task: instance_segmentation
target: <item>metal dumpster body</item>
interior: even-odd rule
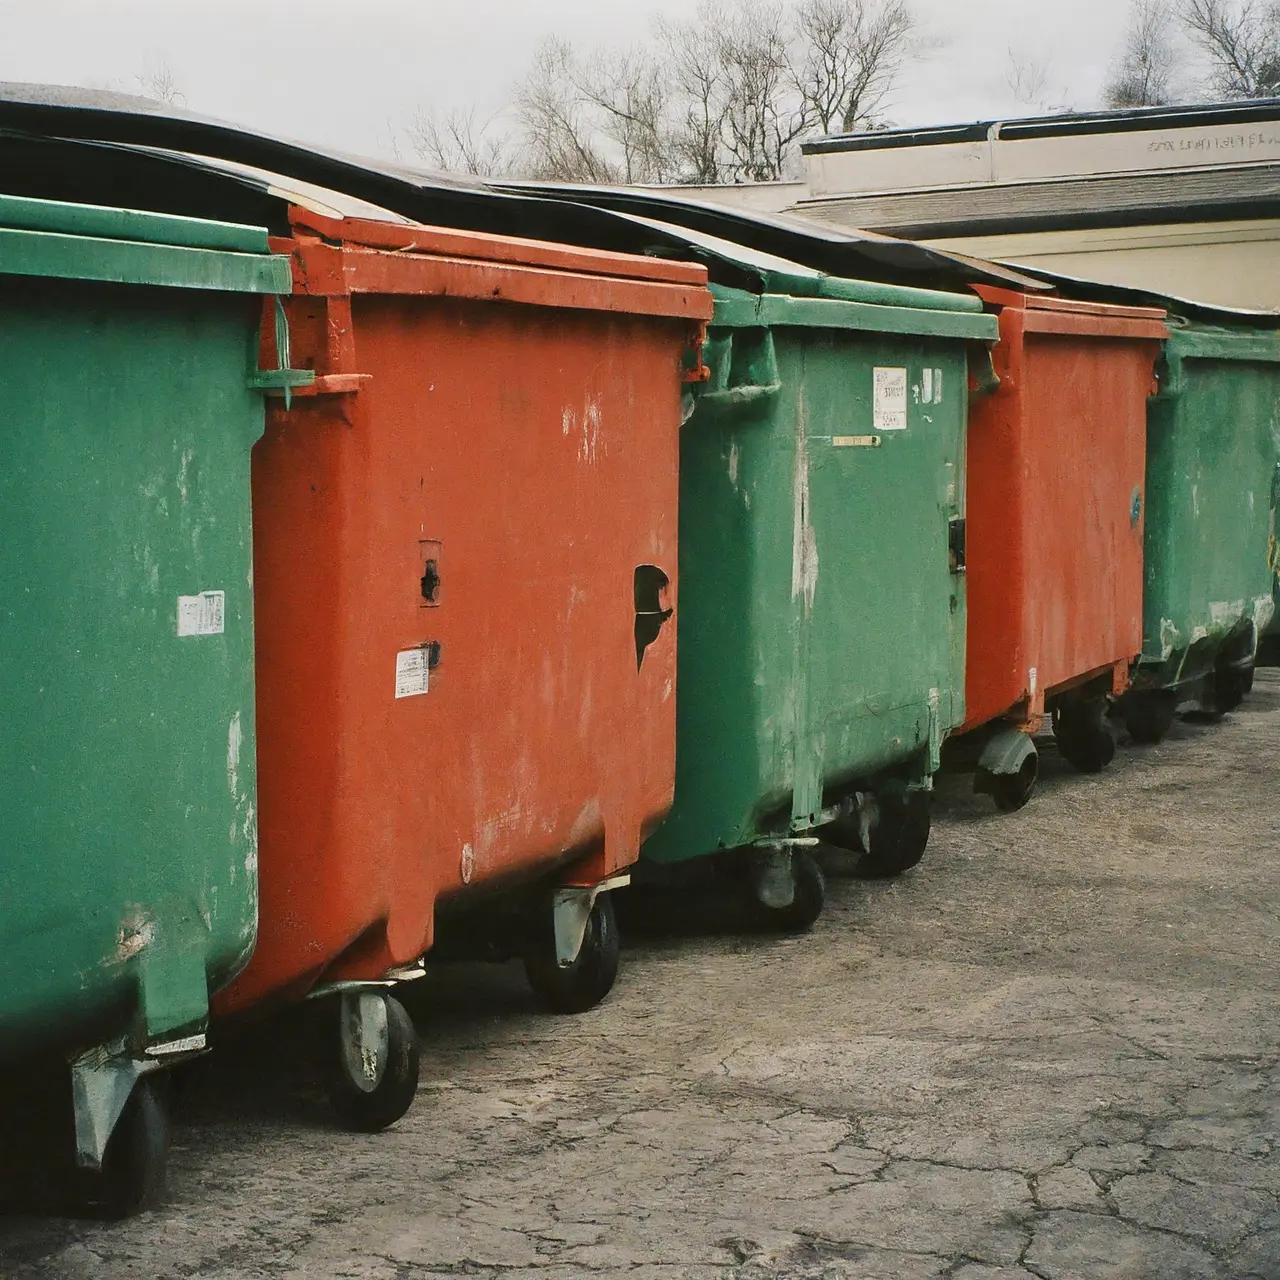
[[[980,286],[975,290],[999,317],[1001,338],[993,357],[999,387],[974,401],[968,443],[966,736],[955,743],[977,761],[977,786],[1007,812],[1027,803],[1038,772],[1032,735],[1050,713],[1062,752],[1075,766],[1092,772],[1110,762],[1115,746],[1104,722],[1109,696],[1123,694],[1142,647],[1143,537],[1147,400],[1155,388],[1155,366],[1166,331],[1163,310],[1031,296]]]
[[[396,977],[439,943],[525,956],[538,991],[558,1008],[595,1003],[613,981],[607,967],[612,915],[600,891],[623,874],[670,805],[674,774],[677,465],[682,389],[711,309],[704,268],[393,223],[332,220],[294,210],[295,296],[288,302],[293,362],[317,374],[286,411],[272,412],[254,459],[263,925],[254,961],[218,1005],[228,1013],[274,997],[292,998]],[[515,900],[520,910],[477,921],[464,909]]]
[[[258,906],[249,450],[264,428],[263,397],[251,388],[262,295],[289,289],[288,263],[270,255],[263,231],[138,213],[0,198],[0,327],[4,342],[0,560],[0,812],[0,1061],[8,1069],[72,1059],[79,1160],[103,1173],[97,1191],[110,1209],[133,1209],[156,1189],[163,1153],[162,1118],[144,1077],[204,1045],[209,996],[245,964],[254,942]],[[123,1113],[154,1158],[120,1170],[109,1142]]]
[[[774,271],[764,273],[762,294],[716,286],[716,313],[704,356],[711,372],[681,437],[680,553],[681,589],[676,803],[668,820],[645,845],[645,860],[662,865],[753,845],[760,900],[786,914],[798,909],[785,891],[777,895],[778,869],[843,802],[881,805],[883,850],[872,832],[870,852],[891,863],[918,833],[920,789],[928,786],[945,734],[964,720],[964,582],[950,551],[963,517],[968,343],[994,338],[996,321],[979,313],[976,299]]]
[[[1178,702],[1196,698],[1207,711],[1229,712],[1248,691],[1258,641],[1274,614],[1272,557],[1277,441],[1280,432],[1280,336],[1269,330],[1172,321],[1161,371],[1159,392],[1149,407],[1143,651],[1132,694],[1125,700],[1125,720],[1135,739],[1156,742],[1168,729]]]

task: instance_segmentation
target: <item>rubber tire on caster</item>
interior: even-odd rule
[[[1253,681],[1253,666],[1246,669],[1228,668],[1218,668],[1213,675],[1212,692],[1213,710],[1216,715],[1225,715],[1237,709],[1243,702],[1252,687]]]
[[[825,876],[814,855],[806,848],[792,848],[791,865],[794,888],[794,896],[790,905],[780,908],[771,908],[757,902],[765,926],[772,932],[797,934],[809,931],[820,916],[825,905],[826,887]]]
[[[870,848],[858,862],[858,876],[864,879],[889,879],[898,877],[919,864],[926,852],[931,828],[931,820],[928,795],[922,791],[898,793],[878,797],[878,818],[870,833]]]
[[[1144,745],[1156,745],[1166,737],[1174,722],[1177,708],[1177,696],[1172,690],[1149,690],[1126,695],[1122,707],[1122,716],[1127,731],[1134,742]]]
[[[1060,755],[1080,773],[1097,773],[1111,763],[1115,754],[1115,742],[1105,723],[1105,704],[1077,703],[1055,711],[1053,718],[1053,729]]]
[[[329,1053],[325,1081],[328,1097],[342,1125],[353,1132],[377,1133],[392,1125],[406,1114],[414,1100],[419,1082],[420,1050],[417,1031],[404,1007],[393,996],[382,995],[387,1015],[387,1051],[382,1073],[372,1089],[354,1078],[342,1044],[342,1028],[338,1027]],[[342,1017],[342,1000],[337,998],[338,1018]]]
[[[578,955],[570,965],[562,966],[558,963],[552,910],[548,909],[536,929],[532,946],[525,958],[525,970],[529,984],[540,1002],[548,1011],[559,1014],[578,1014],[595,1007],[608,995],[616,979],[620,958],[620,935],[610,894],[606,892],[596,896]]]
[[[1033,795],[1038,779],[1038,756],[1033,752],[1024,759],[1018,772],[1013,774],[994,774],[982,769],[975,789],[990,794],[997,809],[1003,813],[1013,813],[1025,807]]]
[[[96,1171],[76,1170],[72,1184],[73,1210],[89,1216],[117,1221],[156,1205],[164,1188],[169,1149],[170,1129],[166,1081],[152,1073],[138,1079],[108,1143],[101,1169]]]

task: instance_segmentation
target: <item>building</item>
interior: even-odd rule
[[[1023,266],[1153,290],[1220,305],[1280,311],[1280,99],[1245,103],[1096,113],[822,138],[803,145],[808,191],[790,210],[831,226],[874,230]]]

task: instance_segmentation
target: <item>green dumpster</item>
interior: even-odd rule
[[[964,720],[964,454],[971,352],[987,361],[997,322],[970,296],[839,279],[754,260],[759,291],[720,286],[704,356],[711,377],[695,391],[681,446],[676,794],[670,818],[643,846],[647,864],[671,864],[729,849],[778,926],[805,927],[822,907],[822,881],[807,847],[818,843],[813,830],[832,823],[854,831],[873,870],[893,875],[920,860],[928,834],[927,792],[945,735]]]
[[[6,1073],[69,1062],[80,1191],[108,1211],[126,1212],[152,1196],[162,1173],[166,1128],[156,1071],[203,1048],[209,997],[245,964],[255,941],[257,901],[249,451],[265,425],[256,355],[264,295],[288,292],[291,273],[258,229],[110,209],[0,197],[0,405],[0,725],[0,1066]]]
[[[1196,700],[1204,710],[1220,714],[1237,706],[1251,685],[1257,645],[1274,612],[1271,543],[1274,525],[1277,436],[1280,431],[1280,334],[1246,326],[1215,326],[1183,319],[1171,320],[1157,395],[1150,402],[1148,425],[1143,654],[1133,687],[1122,704],[1126,727],[1137,742],[1156,742],[1169,730],[1179,704]]]

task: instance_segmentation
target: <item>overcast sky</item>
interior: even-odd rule
[[[366,153],[390,153],[392,138],[423,104],[443,108],[474,103],[486,115],[504,106],[537,41],[547,34],[560,34],[584,49],[643,37],[655,11],[686,18],[695,8],[691,0],[157,0],[1,0],[0,78],[138,90],[138,74],[167,63],[190,109],[299,139]],[[1048,70],[1047,98],[1081,109],[1096,107],[1106,69],[1124,25],[1127,0],[913,0],[924,32],[936,40],[936,49],[906,74],[889,113],[897,124],[924,124],[1024,113],[1006,83],[1010,49]]]

